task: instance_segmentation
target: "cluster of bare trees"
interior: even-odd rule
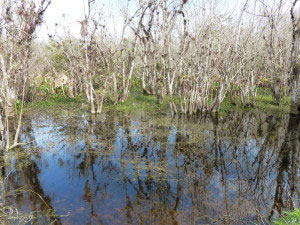
[[[165,95],[169,96],[171,109],[175,113],[193,114],[204,111],[217,112],[222,102],[226,97],[230,98],[232,104],[240,104],[246,107],[254,106],[258,87],[269,87],[272,91],[274,103],[279,104],[282,98],[291,94],[292,104],[292,113],[299,114],[300,107],[299,92],[299,56],[300,22],[297,12],[297,0],[291,2],[280,0],[247,0],[234,9],[225,9],[221,7],[221,1],[207,1],[203,2],[188,0],[159,0],[127,1],[121,8],[123,23],[122,29],[113,33],[104,10],[100,8],[96,0],[87,0],[84,15],[80,23],[81,27],[80,36],[72,36],[65,26],[65,35],[52,36],[47,43],[33,45],[36,29],[43,21],[43,16],[51,1],[47,0],[25,0],[19,1],[1,0],[0,25],[0,83],[0,98],[1,110],[8,116],[14,115],[16,103],[25,99],[30,99],[30,95],[39,95],[39,86],[48,85],[49,94],[59,87],[65,96],[75,97],[81,94],[85,95],[90,107],[91,113],[101,113],[104,100],[114,103],[127,101],[133,80],[139,80],[145,94],[156,95],[158,103],[163,103]],[[0,129],[6,123],[2,117]],[[40,64],[38,73],[35,64]],[[175,104],[175,97],[179,100],[179,104]]]
[[[35,30],[43,22],[43,16],[51,1],[52,0],[42,0],[37,2],[32,0],[28,1],[22,0],[23,1],[1,0],[0,3],[0,110],[5,112],[0,112],[0,129],[2,138],[6,128],[6,133],[9,134],[9,122],[8,118],[14,116],[17,100],[21,101],[21,105],[23,105],[25,95],[28,91],[29,87],[30,61],[33,54],[31,45],[33,41]],[[17,130],[12,146],[10,143],[10,138],[7,136],[7,148],[18,145],[18,139],[21,123],[21,116],[20,116]]]
[[[138,35],[141,42],[142,75],[143,87],[146,93],[159,94],[158,99],[162,99],[161,94],[165,92],[171,97],[171,106],[176,113],[177,109],[172,100],[173,95],[177,94],[180,100],[180,112],[192,114],[197,112],[208,111],[214,112],[219,110],[220,105],[226,96],[230,95],[231,102],[235,105],[239,99],[241,104],[247,107],[255,104],[257,88],[267,84],[272,91],[274,102],[278,104],[283,97],[288,93],[288,82],[293,64],[291,60],[291,51],[297,58],[298,52],[297,47],[291,50],[292,45],[298,46],[296,39],[298,26],[294,24],[294,35],[295,40],[291,40],[292,34],[289,24],[289,16],[284,9],[287,5],[280,1],[251,1],[245,1],[237,19],[231,13],[225,14],[220,13],[216,2],[209,2],[202,11],[197,11],[198,17],[194,16],[187,1],[173,2],[169,4],[165,1],[151,1],[141,6],[146,13],[148,9],[148,16],[141,20],[142,24],[142,34]],[[294,8],[298,1],[294,1],[290,11],[291,16],[296,24]]]
[[[258,87],[267,87],[271,89],[274,103],[277,104],[293,90],[293,112],[298,115],[299,100],[297,60],[299,52],[299,19],[296,12],[297,0],[290,3],[278,0],[270,1],[255,1],[247,0],[240,6],[240,10],[236,10],[223,12],[218,1],[211,1],[201,4],[191,1],[173,0],[168,1],[156,0],[129,2],[122,8],[123,18],[123,25],[121,34],[113,34],[107,24],[101,10],[97,10],[95,1],[88,1],[85,16],[80,22],[81,26],[81,38],[76,38],[68,33],[63,37],[53,39],[53,43],[48,61],[50,80],[62,79],[68,90],[66,94],[73,97],[81,93],[86,95],[92,113],[100,113],[105,99],[109,100],[114,103],[127,101],[133,78],[141,81],[144,94],[157,95],[157,103],[162,103],[165,96],[169,95],[171,108],[174,113],[192,114],[205,111],[217,112],[223,100],[228,96],[233,104],[240,104],[246,107],[254,106]],[[175,104],[173,98],[179,99],[179,104]]]

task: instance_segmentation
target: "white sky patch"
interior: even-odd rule
[[[44,17],[44,23],[39,29],[37,33],[38,38],[44,40],[48,40],[48,35],[52,35],[63,36],[66,32],[70,32],[73,35],[78,37],[80,34],[80,29],[81,27],[79,21],[83,20],[85,13],[87,1],[85,0],[52,0],[51,4],[47,10]],[[123,24],[123,20],[122,15],[120,9],[122,0],[96,0],[97,4],[95,11],[101,12],[101,17],[103,17],[103,22],[111,33],[116,33],[121,32]]]
[[[38,33],[38,37],[44,39],[48,38],[48,34],[54,35],[57,31],[60,35],[62,31],[57,29],[55,25],[57,24],[60,25],[68,26],[70,29],[72,33],[77,31],[80,27],[78,21],[83,17],[84,13],[83,1],[81,0],[53,0],[51,4],[47,10],[44,19],[44,23],[40,29]]]
[[[48,40],[48,34],[51,35],[64,36],[66,32],[69,32],[76,37],[80,36],[80,21],[84,18],[87,0],[52,0],[52,2],[45,14],[44,23],[37,33],[38,38],[44,40]],[[112,36],[119,36],[123,27],[123,17],[120,9],[126,5],[127,0],[94,0],[97,4],[95,11],[100,12],[106,27]],[[246,1],[244,0],[212,0],[212,2],[219,2],[219,6],[222,12],[233,13],[233,15],[237,16],[235,11]],[[198,14],[195,11],[201,12],[201,7],[208,4],[208,0],[189,0],[189,7],[192,7],[191,11],[194,11],[194,16]],[[264,0],[267,2],[275,2],[280,0]],[[133,5],[136,0],[131,0],[129,4]],[[293,0],[286,0],[289,3]],[[255,0],[249,0],[249,2],[253,2]],[[56,26],[57,23],[60,26]]]

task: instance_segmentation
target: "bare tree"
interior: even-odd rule
[[[42,23],[44,14],[51,2],[51,0],[41,0],[37,2],[32,0],[13,1],[9,0],[2,0],[0,3],[1,8],[0,15],[0,50],[1,48],[0,57],[0,84],[1,82],[0,91],[0,96],[6,119],[5,123],[7,135],[7,148],[11,148],[9,135],[8,118],[15,115],[15,106],[18,99],[22,101],[21,105],[23,106],[24,98],[28,85],[27,83],[29,75],[29,60],[32,52],[31,45],[36,28]],[[12,147],[18,145],[18,138],[21,126],[22,109],[19,117],[17,129]]]
[[[50,85],[49,90],[53,93],[60,89],[64,96],[75,97],[81,93],[87,97],[91,113],[101,113],[104,100],[114,103],[127,101],[132,85],[132,80],[140,80],[144,94],[157,95],[157,103],[162,104],[165,96],[169,96],[171,109],[174,113],[193,114],[206,111],[211,112],[217,112],[225,98],[229,97],[232,104],[237,104],[244,107],[251,107],[255,106],[258,87],[267,87],[271,89],[274,103],[279,104],[288,94],[287,86],[291,64],[290,56],[292,47],[292,59],[293,75],[290,80],[293,85],[291,99],[296,99],[297,74],[298,34],[297,22],[294,11],[296,0],[291,10],[293,25],[293,32],[289,30],[288,17],[284,10],[286,6],[283,1],[267,0],[256,1],[246,0],[237,8],[232,11],[221,11],[219,1],[208,1],[196,7],[200,8],[193,12],[193,1],[167,0],[126,1],[121,11],[124,21],[121,34],[113,34],[106,24],[105,11],[97,7],[97,1],[90,0],[85,2],[87,7],[84,18],[80,21],[81,29],[81,38],[71,36],[70,31],[49,43],[51,51],[46,53],[44,57],[47,63],[42,80]],[[8,99],[16,99],[22,92],[22,85],[18,84],[16,89],[17,95],[13,90]],[[285,33],[293,33],[293,43]],[[9,57],[5,56],[3,66],[11,65],[6,62]]]
[[[292,23],[292,49],[291,56],[292,54],[291,63],[291,67],[292,69],[290,81],[291,83],[290,87],[291,93],[291,113],[296,115],[300,115],[300,60],[299,56],[300,52],[300,18],[296,19],[294,9],[298,1],[299,0],[294,0],[291,8],[290,12]]]

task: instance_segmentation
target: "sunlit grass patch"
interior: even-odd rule
[[[255,101],[255,106],[247,107],[245,107],[238,103],[237,105],[232,105],[229,97],[226,97],[222,103],[221,104],[220,110],[220,114],[226,114],[227,112],[234,111],[264,111],[262,112],[281,114],[289,113],[290,109],[290,98],[288,97],[284,98],[280,103],[281,104],[274,104],[274,102],[272,98],[272,94],[270,89],[265,89],[259,88],[257,92],[257,95]]]
[[[169,101],[170,101],[168,97],[166,97],[164,101],[161,105],[157,103],[156,95],[143,95],[142,93],[136,92],[138,93],[131,93],[126,102],[120,103],[118,103],[114,105],[112,104],[105,104],[104,106],[104,110],[120,111],[127,112],[133,112],[139,110],[143,110],[151,112],[155,112],[164,111],[168,109],[169,105]]]
[[[285,216],[282,217],[275,220],[274,220],[273,224],[276,225],[300,225],[300,209],[295,209],[294,211],[290,212],[284,212]]]
[[[26,103],[26,108],[41,108],[58,107],[68,107],[68,106],[72,107],[80,105],[84,100],[82,98],[78,97],[79,98],[73,98],[65,97],[59,96],[61,97],[55,97],[51,98],[48,100],[44,101],[30,102],[27,104]]]
[[[122,103],[112,104],[112,102],[104,102],[104,111],[115,111],[122,112],[131,113],[143,110],[143,111],[159,113],[165,113],[170,111],[170,97],[166,96],[162,104],[158,104],[156,95],[145,95],[140,91],[135,90],[134,92],[130,93],[128,99]],[[269,113],[278,113],[282,114],[285,113],[289,113],[290,107],[290,99],[291,98],[287,97],[280,102],[280,104],[274,104],[274,103],[270,89],[265,89],[259,88],[257,93],[255,106],[245,107],[238,102],[236,105],[232,105],[228,95],[221,104],[219,112],[220,115],[225,115],[232,111],[244,112],[242,111],[261,111]],[[53,97],[48,100],[44,101],[32,102],[26,104],[26,108],[29,109],[64,108],[74,108],[83,110],[88,111],[88,105],[87,100],[82,97],[72,98],[60,96],[58,97]],[[179,101],[178,97],[174,95],[173,100],[177,106],[178,111],[179,109]]]

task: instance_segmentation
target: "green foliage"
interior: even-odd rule
[[[26,105],[26,108],[33,108],[42,109],[52,107],[58,108],[60,107],[64,107],[68,106],[73,107],[80,105],[83,101],[80,97],[76,98],[63,97],[59,96],[61,97],[53,97],[46,101],[31,102]]]
[[[67,71],[66,64],[66,60],[65,56],[59,53],[55,54],[54,53],[53,58],[54,66],[57,71]]]
[[[36,91],[39,97],[40,97],[39,100],[47,100],[50,98],[63,97],[64,95],[64,93],[66,93],[68,89],[68,87],[65,83],[63,86],[64,87],[55,87],[54,90],[55,91],[51,90],[51,86],[49,81],[45,80],[40,84],[40,85],[36,87]]]
[[[157,62],[156,65],[156,69],[159,71],[163,70],[162,69],[162,64],[159,62]]]
[[[142,80],[137,78],[133,78],[135,79],[132,79],[131,84],[131,92],[136,93],[142,93],[142,88],[141,90],[142,84]]]
[[[275,104],[272,95],[271,90],[268,88],[262,89],[264,88],[259,88],[257,93],[256,102],[256,107],[261,110],[267,112],[276,112],[289,113],[290,109],[290,98],[288,97],[283,98],[279,104],[280,105]]]
[[[68,60],[64,54],[63,53],[64,50],[63,49],[66,44],[67,43],[62,42],[58,43],[53,41],[48,45],[46,46],[46,50],[48,50],[50,52],[51,56],[52,65],[55,69],[56,71],[61,72],[67,72],[68,70]]]
[[[50,92],[50,84],[47,82],[43,82],[40,86],[39,85],[37,89],[38,91],[40,96],[43,97],[48,96]]]
[[[170,100],[167,95],[162,105],[157,105],[157,100],[155,95],[143,95],[143,91],[138,84],[141,80],[137,80],[132,83],[131,93],[127,101],[123,103],[116,103],[115,97],[108,94],[101,93],[107,95],[104,104],[104,110],[108,110],[129,112],[133,112],[138,110],[157,111],[165,111],[169,110],[169,106]],[[272,94],[269,89],[265,89],[259,88],[256,99],[256,105],[253,107],[246,108],[239,104],[235,105],[231,104],[229,96],[228,95],[221,104],[219,113],[225,115],[231,111],[262,111],[270,113],[278,114],[289,113],[289,108],[290,100],[288,97],[285,102],[284,102],[279,105],[274,104],[272,98]],[[77,107],[82,103],[87,101],[81,97],[73,98],[65,97],[61,95],[57,94],[46,101],[41,101],[27,104],[27,106],[25,107],[34,108],[63,107],[68,106],[80,108],[81,107]],[[175,104],[179,105],[179,99],[173,97]]]
[[[290,106],[290,99],[291,98],[287,97],[278,105],[274,104],[274,102],[272,98],[272,94],[270,89],[266,88],[258,88],[256,99],[256,103],[254,107],[252,107],[246,108],[239,104],[235,105],[231,104],[229,96],[227,96],[221,104],[220,111],[221,114],[226,114],[227,112],[234,111],[251,111],[256,110],[265,112],[269,113],[278,114],[289,113],[290,109],[289,104]]]
[[[272,79],[267,77],[264,77],[259,80],[260,85],[265,86],[270,86],[272,83]]]
[[[162,105],[157,105],[157,100],[155,95],[143,95],[140,93],[134,93],[129,96],[129,97],[127,101],[123,103],[119,103],[115,105],[107,104],[104,105],[104,110],[115,111],[129,112],[133,112],[138,110],[142,110],[154,112],[166,111],[169,107],[169,99],[170,98],[166,97]]]
[[[300,225],[300,209],[295,209],[294,211],[290,212],[284,212],[285,216],[282,217],[275,220],[274,220],[273,224],[276,225]]]
[[[16,100],[15,107],[18,113],[19,111],[20,113],[22,106],[22,100],[18,100],[20,99]]]

